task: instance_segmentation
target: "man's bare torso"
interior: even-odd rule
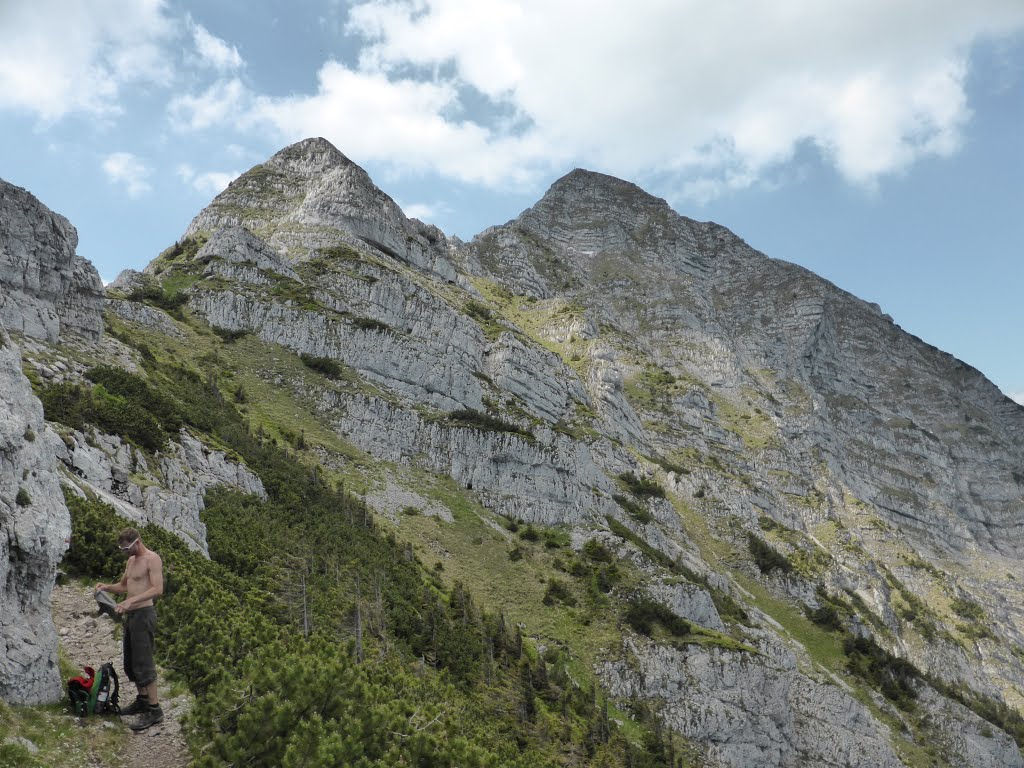
[[[154,552],[148,551],[139,556],[132,556],[129,560],[126,567],[127,589],[127,596],[131,598],[144,592],[152,586],[151,568],[157,558]],[[132,610],[154,605],[153,599],[149,599],[133,607]]]

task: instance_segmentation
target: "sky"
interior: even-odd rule
[[[1024,300],[1024,0],[619,0],[291,0],[0,0],[0,178],[27,189],[77,227],[80,253],[110,282],[124,268],[140,269],[183,234],[189,222],[230,180],[294,141],[322,135],[363,168],[406,212],[465,240],[526,210],[563,174],[578,166],[624,178],[665,199],[680,215],[722,223],[767,256],[801,264],[864,300],[877,302],[902,328],[979,369],[1008,395],[1024,405]]]

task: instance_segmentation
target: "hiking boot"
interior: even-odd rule
[[[134,731],[141,731],[146,729],[163,721],[163,711],[159,704],[148,706],[146,710],[142,713],[137,721],[128,726]]]
[[[120,710],[120,715],[123,716],[136,715],[145,712],[149,707],[148,697],[143,696],[137,696],[135,700],[127,707]]]

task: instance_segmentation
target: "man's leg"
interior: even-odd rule
[[[123,626],[123,666],[129,681],[135,683],[137,691],[136,700],[121,710],[121,715],[135,715],[143,712],[150,706],[146,686],[140,685],[136,676],[134,668],[133,637],[136,630],[131,614],[125,614]]]
[[[159,704],[155,664],[153,656],[156,624],[156,615],[154,609],[141,609],[138,618],[137,630],[133,635],[133,658],[135,666],[134,672],[139,682],[145,681],[141,688],[146,694],[148,706],[142,713],[138,721],[130,726],[133,730],[142,730],[163,721],[163,712]]]

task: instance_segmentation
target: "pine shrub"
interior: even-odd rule
[[[793,567],[790,561],[766,542],[753,534],[748,534],[748,548],[759,570],[765,575],[779,569],[782,573],[789,573],[793,571]]]

